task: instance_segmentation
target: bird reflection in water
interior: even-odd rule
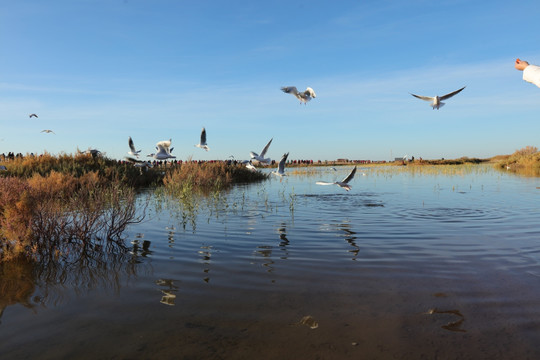
[[[274,262],[271,257],[272,255],[272,251],[273,247],[272,246],[264,245],[260,245],[255,252],[255,255],[259,255],[263,257],[264,260],[262,265],[267,268],[267,273],[272,273],[274,269],[273,268]]]
[[[176,295],[179,287],[175,285],[175,280],[171,279],[158,279],[155,284],[163,288],[160,289],[162,295],[162,299],[161,297],[160,303],[171,306],[175,306]]]
[[[205,266],[203,270],[206,276],[202,279],[207,283],[210,281],[210,277],[208,275],[210,271],[210,265],[212,254],[212,246],[201,246],[201,250],[198,251],[199,256],[200,255],[202,262]]]
[[[175,242],[174,239],[176,228],[173,226],[168,226],[164,228],[168,231],[167,240],[168,238],[168,246],[169,248],[173,248]]]
[[[139,257],[147,257],[153,253],[150,249],[151,241],[146,240],[142,240],[145,235],[141,233],[138,233],[135,239],[131,243],[133,246],[130,252],[133,255],[132,262],[140,263]]]
[[[280,240],[281,240],[279,244],[280,249],[284,252],[284,255],[280,258],[283,259],[287,259],[288,257],[288,250],[287,248],[289,244],[289,240],[288,240],[286,232],[287,232],[286,225],[285,223],[281,223],[280,227],[278,228],[278,232]]]
[[[356,243],[357,235],[356,237],[356,232],[352,231],[350,223],[346,222],[343,223],[338,225],[338,229],[344,232],[344,238],[351,246],[353,248],[347,251],[353,254],[353,256],[352,260],[356,261],[360,249]]]

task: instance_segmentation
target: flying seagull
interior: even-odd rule
[[[316,97],[316,95],[313,89],[309,87],[308,86],[304,92],[299,92],[296,87],[292,86],[287,86],[289,87],[282,87],[281,90],[286,93],[294,95],[299,101],[300,99],[300,104],[304,103],[305,104],[312,99]]]
[[[129,148],[130,146],[130,151],[127,153],[129,154],[136,157],[137,159],[139,156],[139,152],[140,154],[141,150],[136,150],[132,139],[130,135],[128,142]]]
[[[208,145],[207,147],[206,136],[206,131],[204,127],[203,127],[201,132],[199,144],[195,145],[195,146],[205,150],[208,151],[209,149]]]
[[[29,118],[36,117],[34,118],[38,118],[37,114],[33,113],[29,115]]]
[[[433,109],[437,108],[437,111],[440,107],[444,106],[445,103],[442,102],[442,100],[446,100],[457,94],[462,91],[465,87],[463,87],[463,88],[439,97],[439,96],[432,97],[416,95],[411,93],[411,95],[417,98],[427,101],[431,102],[431,105]]]
[[[286,176],[285,171],[285,163],[289,154],[290,153],[285,153],[282,157],[279,163],[277,171],[272,171],[272,174],[274,174],[281,177]]]
[[[270,158],[264,158],[265,155],[269,147],[272,142],[273,138],[272,138],[263,149],[260,154],[260,155],[252,151],[250,152],[251,160],[256,160],[256,161],[268,164],[272,161],[271,160]]]
[[[148,161],[145,161],[129,157],[128,158],[127,156],[123,158],[134,165],[136,167],[153,167],[152,163]]]
[[[90,148],[83,153],[89,155],[90,155],[94,158],[95,158],[102,152],[96,149],[90,149]]]
[[[167,140],[169,141],[164,140],[157,143],[156,146],[157,153],[153,153],[146,156],[151,157],[152,157],[157,160],[166,160],[170,158],[177,158],[170,153],[174,149],[170,147],[172,139]]]
[[[245,164],[246,168],[252,171],[257,171],[256,167],[253,164],[251,160],[246,160],[242,161],[242,164]]]
[[[54,131],[50,130],[51,129],[48,129],[40,131],[43,133],[51,133],[55,134]]]
[[[347,183],[353,179],[357,169],[356,165],[349,175],[342,180],[343,181],[329,182],[325,182],[319,181],[315,183],[318,185],[337,185],[342,188],[343,188],[347,191],[351,190],[351,186]]]

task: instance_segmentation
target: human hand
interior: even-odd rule
[[[515,62],[515,68],[518,70],[522,71],[530,64],[526,61],[520,60],[518,57]]]

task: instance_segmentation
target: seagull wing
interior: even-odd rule
[[[348,176],[342,180],[343,183],[347,183],[354,178],[355,172],[356,174],[357,167],[355,166],[354,168]]]
[[[279,163],[278,172],[282,174],[284,173],[285,165],[285,163],[289,154],[290,153],[285,153],[282,157]]]
[[[440,98],[441,100],[445,100],[448,99],[462,91],[462,90],[466,88],[464,87],[460,89],[445,95],[441,96]]]
[[[317,181],[316,184],[319,185],[333,185],[336,183],[330,182]]]
[[[423,96],[417,95],[411,93],[411,95],[415,97],[423,100],[432,102],[434,99],[434,97]]]
[[[136,149],[134,145],[133,141],[131,137],[129,137],[128,143],[132,153],[136,153]]]
[[[294,86],[290,86],[286,87],[282,87],[281,90],[286,93],[293,93],[291,94],[296,95],[298,92],[297,88]]]
[[[263,149],[260,155],[261,158],[264,157],[269,147],[272,142],[273,138],[272,138]]]
[[[200,140],[200,145],[206,145],[206,131],[204,127],[202,129]]]

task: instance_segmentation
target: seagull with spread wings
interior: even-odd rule
[[[36,117],[34,118],[38,118],[37,114],[33,113],[31,114],[29,114],[29,118]]]
[[[437,111],[440,107],[444,106],[445,103],[442,102],[442,100],[446,100],[452,97],[462,91],[465,87],[462,88],[442,96],[437,96],[433,97],[417,95],[411,93],[411,95],[417,98],[427,101],[431,102],[430,106],[431,105],[433,109],[437,109]]]
[[[264,158],[265,155],[269,147],[272,142],[273,138],[272,138],[263,149],[260,154],[260,155],[252,151],[250,153],[251,158],[252,162],[254,160],[263,163],[269,164],[271,161],[271,159],[269,158]]]
[[[301,92],[299,92],[295,86],[289,86],[285,87],[282,87],[281,90],[285,93],[291,94],[295,96],[299,101],[300,99],[300,104],[303,104],[301,103],[307,104],[312,98],[316,98],[316,95],[314,91],[311,87],[307,87],[305,91]]]
[[[316,184],[319,185],[337,185],[342,188],[348,191],[351,189],[351,185],[347,184],[354,178],[355,172],[356,174],[357,167],[355,166],[348,176],[343,179],[342,181],[330,182],[317,181]]]
[[[43,133],[51,133],[55,134],[54,131],[53,131],[49,129],[46,129],[41,131]]]

